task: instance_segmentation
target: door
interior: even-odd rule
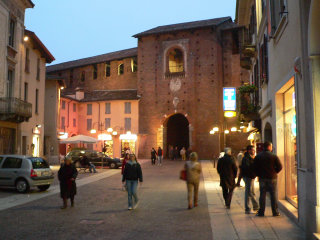
[[[1,161],[3,162],[0,169],[0,184],[6,186],[14,186],[15,184],[15,180],[19,174],[19,172],[21,168],[22,162],[22,158],[8,157]]]

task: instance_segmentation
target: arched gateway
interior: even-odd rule
[[[178,113],[171,116],[166,119],[163,125],[166,130],[166,136],[164,136],[164,148],[166,151],[168,157],[168,155],[170,147],[178,147],[179,151],[183,147],[187,148],[188,150],[190,144],[189,141],[189,122],[187,118],[182,114]]]

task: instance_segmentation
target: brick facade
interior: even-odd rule
[[[111,76],[106,78],[106,58],[102,62],[99,56],[49,67],[49,74],[59,74],[65,78],[68,86],[67,91],[73,90],[77,87],[82,87],[85,92],[98,90],[137,89],[140,96],[139,109],[139,158],[149,158],[151,148],[162,146],[167,154],[167,124],[170,117],[177,113],[184,115],[189,123],[189,143],[192,150],[197,151],[201,159],[211,159],[213,155],[217,156],[224,146],[224,139],[227,140],[226,147],[230,142],[243,143],[235,145],[235,152],[244,147],[247,142],[245,134],[234,134],[230,137],[225,138],[220,133],[220,142],[218,136],[213,136],[208,133],[213,126],[226,127],[236,126],[236,119],[228,122],[224,121],[222,105],[222,87],[237,87],[248,80],[248,75],[240,67],[240,56],[238,50],[238,33],[239,29],[230,18],[223,18],[191,23],[193,27],[177,30],[175,26],[190,26],[190,23],[173,25],[172,29],[168,31],[162,31],[168,26],[163,26],[161,31],[157,33],[152,30],[147,31],[152,33],[135,35],[138,39],[138,48],[121,51],[126,57],[116,57],[114,53],[104,56],[115,56],[110,62]],[[169,71],[168,62],[168,55],[172,49],[178,49],[183,54],[183,71],[173,73]],[[136,56],[138,61],[138,72],[132,72],[131,62]],[[118,75],[118,65],[124,62],[124,75]],[[94,63],[97,67],[97,78],[93,79]],[[85,81],[81,81],[81,73],[85,71]],[[72,82],[70,76],[72,70]],[[96,57],[97,61],[93,61]]]
[[[211,136],[209,132],[214,125],[223,126],[222,87],[237,87],[241,85],[241,80],[245,79],[240,69],[240,56],[235,50],[234,35],[236,31],[232,30],[216,31],[211,28],[202,28],[194,30],[182,31],[172,33],[141,36],[138,41],[138,91],[141,96],[139,111],[139,131],[141,138],[139,149],[140,157],[149,157],[150,148],[159,146],[159,130],[163,125],[163,148],[167,151],[166,140],[166,121],[168,117],[176,113],[180,113],[186,116],[190,125],[190,143],[192,150],[197,151],[201,159],[211,159],[213,155],[218,155],[219,143],[218,137]],[[180,76],[167,74],[167,65],[166,53],[172,46],[183,50],[185,65],[185,73]],[[237,142],[244,142],[234,147],[236,151],[240,150],[246,142],[246,135],[240,134],[234,134],[233,139]],[[174,97],[180,101],[175,109],[173,102]],[[223,148],[223,137],[220,143],[220,147]],[[171,85],[178,85],[174,90]],[[237,123],[233,121],[230,126]]]

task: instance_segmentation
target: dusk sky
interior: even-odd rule
[[[137,39],[133,38],[132,35],[158,26],[185,22],[202,20],[220,17],[231,16],[234,20],[236,0],[163,0],[159,1],[145,0],[124,0],[120,1],[100,0],[33,0],[35,7],[26,11],[25,25],[28,30],[34,31],[56,59],[52,64],[93,56],[134,47],[137,47]]]

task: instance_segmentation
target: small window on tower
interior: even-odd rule
[[[137,72],[137,58],[135,57],[131,59],[131,68],[132,72]]]
[[[96,79],[97,79],[98,73],[97,64],[94,64],[93,67],[93,78]]]
[[[118,75],[122,75],[124,72],[124,64],[122,63],[123,64],[119,64],[118,67]]]
[[[109,60],[108,62],[107,60],[106,65],[106,77],[109,77],[111,74],[111,70],[110,65],[111,65]]]
[[[174,48],[169,52],[168,59],[169,72],[172,73],[183,72],[184,70],[183,52],[179,49],[178,48]]]
[[[81,76],[81,81],[84,82],[85,80],[85,71],[82,71]]]

